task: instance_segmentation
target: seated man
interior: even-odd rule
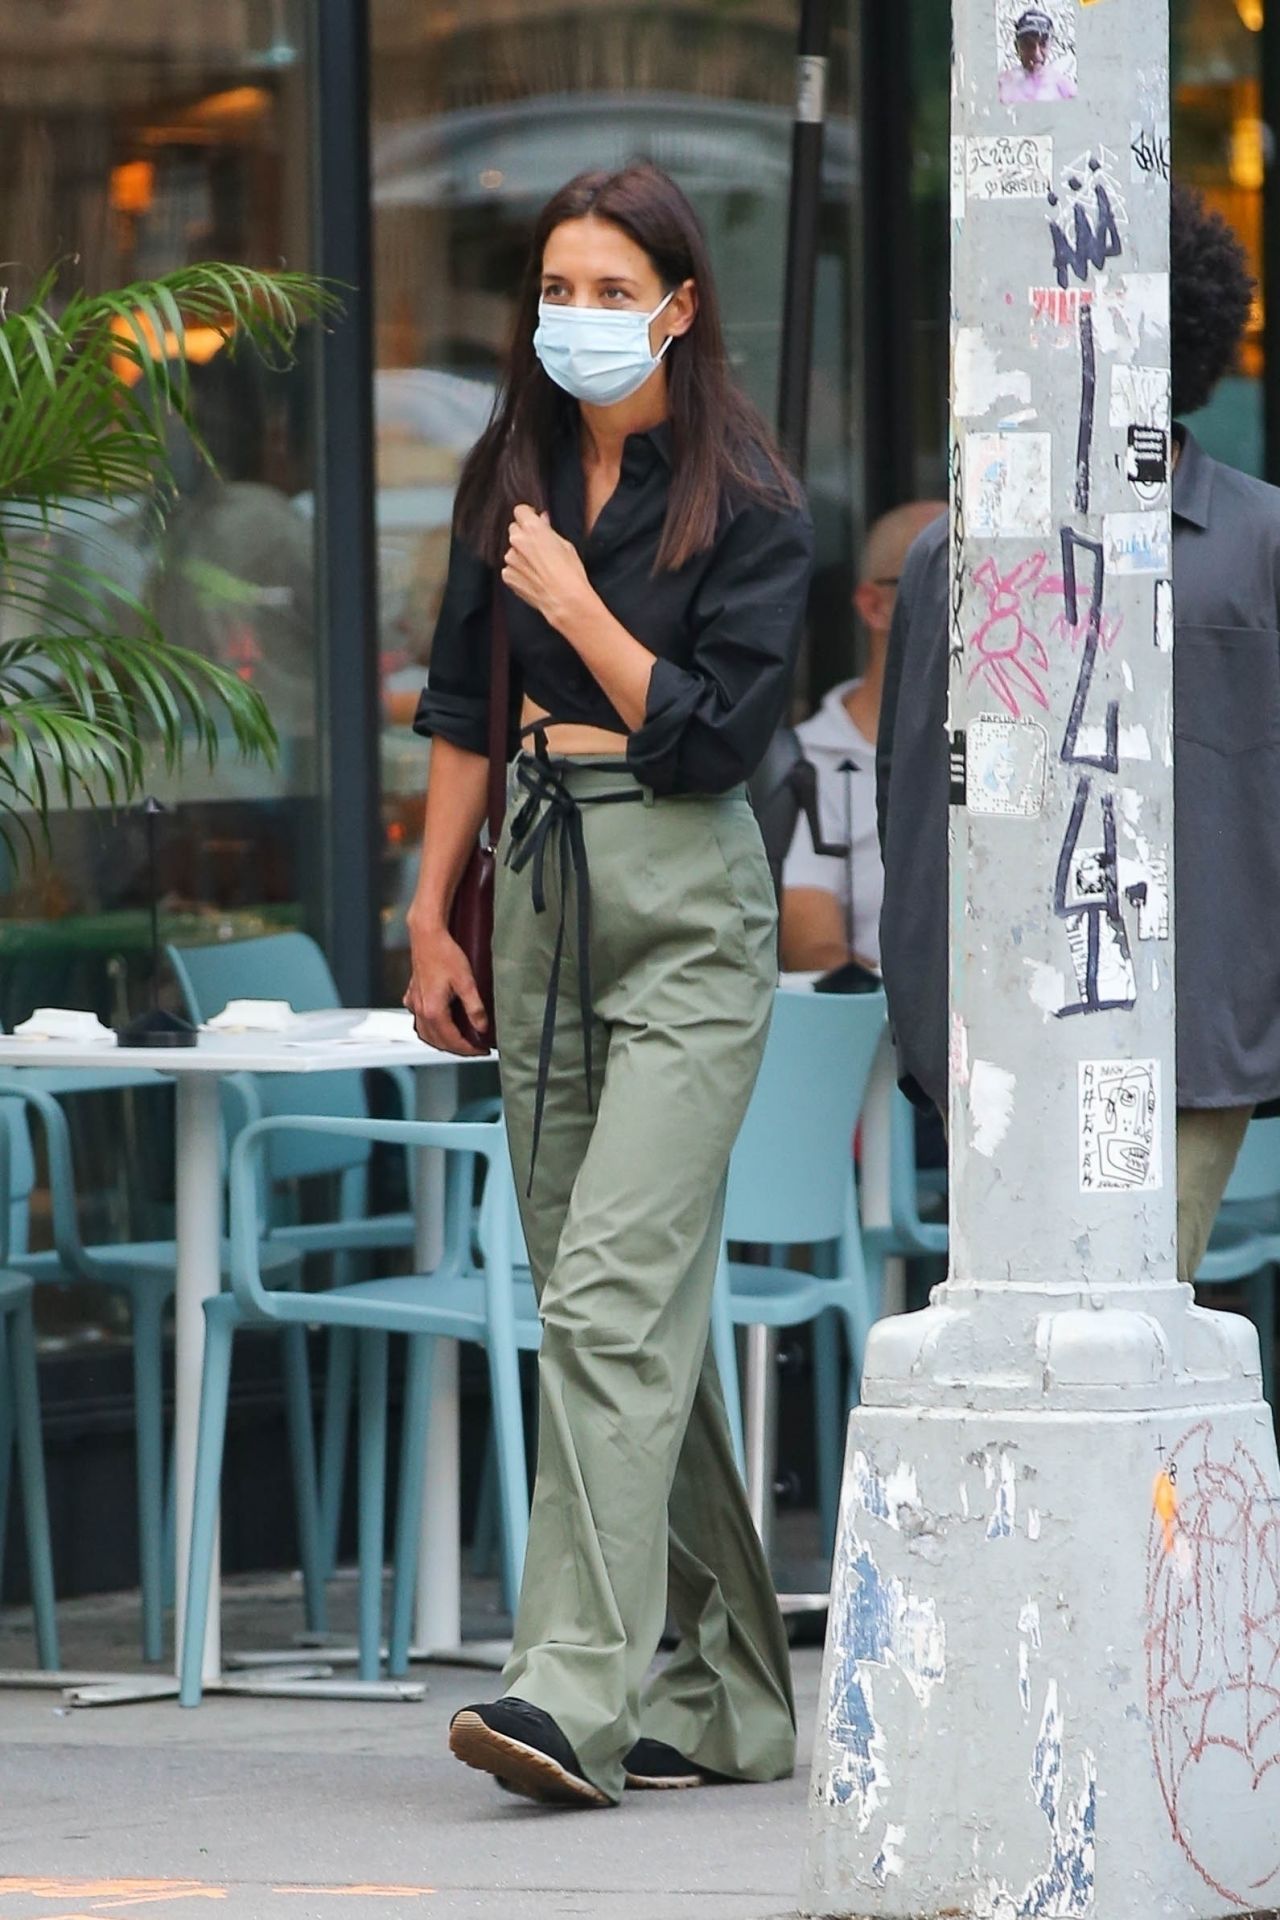
[[[1250,1118],[1257,1106],[1280,1095],[1280,491],[1213,460],[1180,425],[1172,487],[1176,670],[1174,728],[1178,1127],[1178,1264],[1180,1279],[1193,1281]],[[907,558],[889,644],[877,767],[879,823],[885,866],[882,936],[884,974],[904,1087],[946,1111],[948,1095],[948,553],[945,521],[924,532]],[[1193,194],[1174,188],[1172,214],[1172,394],[1174,415],[1195,413],[1234,366],[1254,294],[1244,252],[1231,230]]]
[[[879,920],[883,875],[876,831],[874,779],[876,741],[888,635],[903,560],[920,530],[947,509],[941,501],[900,506],[874,523],[866,542],[861,579],[852,600],[867,638],[867,661],[863,675],[831,689],[817,712],[796,730],[804,755],[816,770],[819,817],[824,841],[849,850],[836,856],[815,849],[808,821],[800,816],[783,870],[782,965],[793,971],[828,971],[855,957],[872,968],[879,966]]]

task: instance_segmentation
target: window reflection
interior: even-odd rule
[[[309,265],[307,81],[301,0],[212,0],[179,10],[148,0],[109,10],[87,0],[10,0],[1,12],[0,205],[10,302],[24,298],[49,267],[61,262],[61,281],[105,290],[211,257],[263,266]],[[154,609],[170,637],[226,664],[265,693],[285,746],[276,770],[225,756],[213,770],[194,757],[178,778],[157,771],[154,788],[175,807],[164,832],[163,902],[178,937],[214,937],[310,917],[305,893],[320,865],[315,839],[318,781],[315,746],[319,675],[315,639],[311,342],[296,370],[267,372],[250,356],[232,359],[212,333],[192,337],[192,397],[201,434],[220,464],[217,477],[202,466],[183,428],[173,425],[179,495],[163,529],[131,499],[104,498],[92,515],[60,516],[54,538],[83,561],[108,573]],[[136,828],[78,806],[55,817],[52,856],[8,875],[0,912],[0,1020],[24,1018],[38,993],[118,1015],[134,988],[145,947],[145,883]]]

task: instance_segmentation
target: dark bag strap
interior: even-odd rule
[[[506,610],[503,603],[501,585],[495,581],[491,625],[491,663],[488,748],[488,823],[489,845],[496,847],[501,832],[506,805],[506,780],[510,717],[510,649]]]

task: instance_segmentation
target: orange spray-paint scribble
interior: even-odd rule
[[[1153,1501],[1155,1511],[1162,1524],[1165,1555],[1173,1554],[1177,1535],[1178,1500],[1175,1482],[1167,1472],[1162,1470],[1157,1476],[1154,1484]]]

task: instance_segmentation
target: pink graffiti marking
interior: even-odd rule
[[[1164,1473],[1176,1488],[1176,1513],[1154,1503],[1149,1534],[1146,1644],[1148,1712],[1156,1770],[1173,1837],[1200,1878],[1234,1908],[1255,1910],[1264,1894],[1280,1885],[1280,1508],[1253,1455],[1240,1441],[1218,1442],[1207,1419],[1190,1429],[1173,1451]],[[1250,1831],[1271,1836],[1272,1864],[1242,1884],[1239,1838],[1224,1810],[1264,1797]]]
[[[980,678],[1014,719],[1021,717],[1026,700],[1047,711],[1049,702],[1043,679],[1050,667],[1045,646],[1028,622],[1025,607],[1034,597],[1049,559],[1046,553],[1038,552],[1002,575],[992,557],[985,558],[973,572],[974,583],[987,601],[987,613],[971,637],[971,645],[978,658],[969,675],[969,684]]]
[[[1068,621],[1064,603],[1065,583],[1060,575],[1048,573],[1049,555],[1041,550],[1002,574],[994,559],[987,556],[973,572],[973,582],[986,601],[986,612],[969,640],[977,658],[968,675],[970,685],[980,678],[1013,718],[1021,718],[1028,703],[1047,711],[1050,705],[1046,685],[1050,662],[1046,646],[1036,630],[1041,603],[1048,598],[1058,609],[1048,628],[1049,637],[1076,649],[1087,631],[1091,612],[1091,597],[1080,595],[1077,622]],[[1110,652],[1121,630],[1122,618],[1103,615],[1100,627],[1100,645]]]

